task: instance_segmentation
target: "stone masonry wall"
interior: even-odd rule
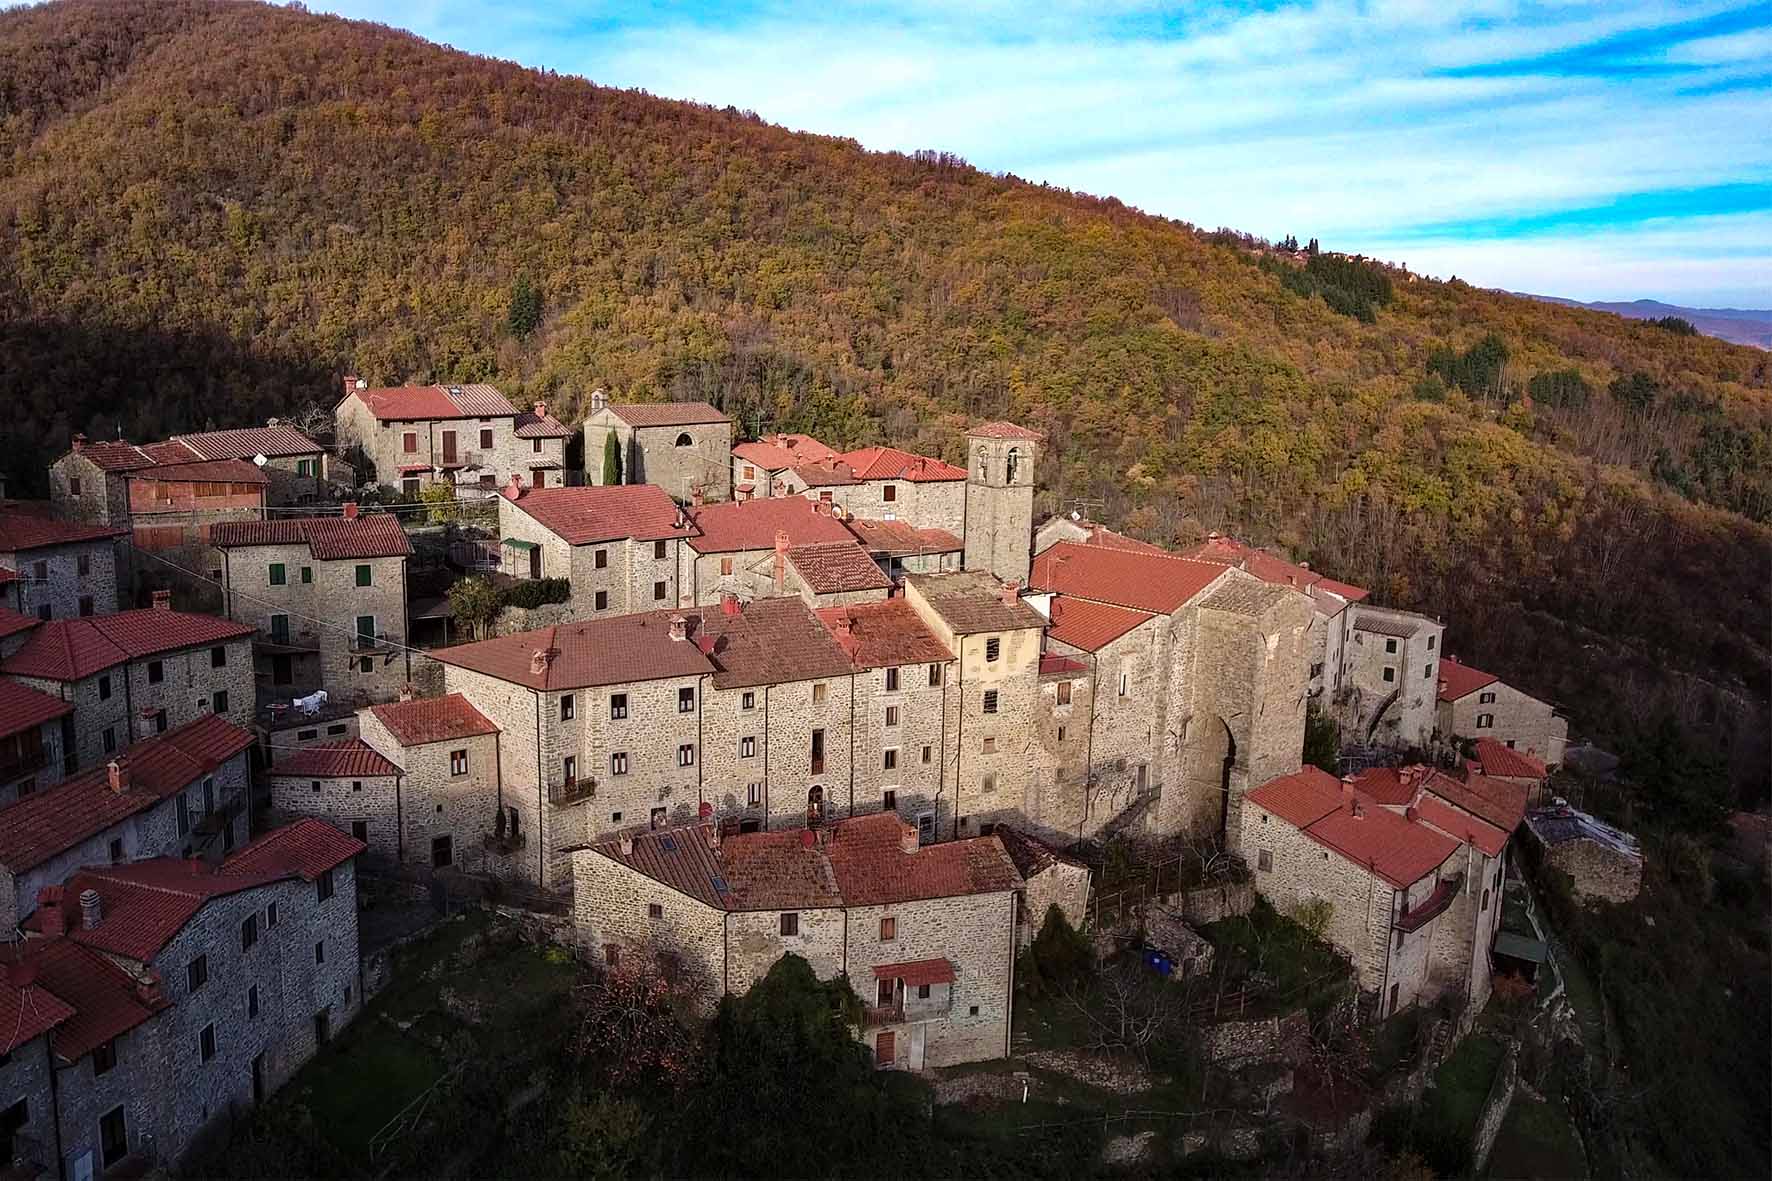
[[[22,578],[18,585],[18,611],[32,618],[43,618],[42,609],[48,607],[48,618],[65,619],[114,613],[119,605],[119,587],[115,548],[110,540],[93,541],[0,553],[0,567],[16,572]]]
[[[280,814],[291,816],[310,816],[324,821],[349,834],[359,821],[366,826],[365,839],[370,857],[392,865],[400,860],[396,817],[398,813],[398,776],[372,776],[357,778],[322,778],[270,775],[271,807]]]
[[[56,1131],[51,1104],[51,1061],[48,1035],[40,1035],[12,1050],[0,1064],[0,1110],[10,1110],[19,1102],[24,1102],[23,1121],[13,1128],[14,1158],[30,1161],[47,1170],[55,1165]]]
[[[434,842],[443,836],[449,839],[450,865],[471,870],[485,868],[482,837],[495,831],[495,814],[500,802],[499,775],[504,735],[492,734],[403,748],[375,715],[366,710],[359,715],[363,740],[405,771],[392,790],[381,791],[368,779],[359,794],[348,780],[342,784],[349,794],[338,806],[359,809],[353,816],[320,815],[348,832],[350,819],[368,819],[371,850],[381,856],[395,856],[394,848],[403,843],[402,861],[428,867],[440,851]],[[451,769],[451,754],[457,751],[467,751],[468,773],[457,776]],[[532,831],[519,820],[520,832]]]
[[[955,800],[956,836],[977,835],[984,823],[1015,822],[1030,813],[1037,798],[1037,770],[1041,759],[1037,720],[1042,699],[1038,673],[1041,630],[1029,628],[1006,632],[954,637],[959,666],[957,694]],[[997,661],[988,660],[988,644],[993,638],[1001,643]],[[996,693],[996,713],[985,713],[985,694]]]
[[[1567,720],[1556,715],[1550,705],[1498,680],[1455,701],[1438,703],[1438,725],[1442,735],[1469,739],[1490,738],[1531,754],[1553,767],[1560,765],[1567,734]],[[1488,726],[1478,726],[1479,717],[1488,715]],[[1494,700],[1484,701],[1484,696],[1491,696]]]
[[[971,437],[963,523],[966,568],[988,570],[1001,579],[1025,583],[1029,573],[1033,528],[1033,504],[1036,445],[1030,441]],[[1015,479],[1007,479],[1010,452],[1017,456]]]
[[[1091,750],[1090,731],[1095,704],[1093,673],[1085,671],[1063,674],[1043,674],[1038,678],[1040,696],[1036,711],[1036,734],[1039,747],[1037,775],[1031,812],[1021,823],[1040,838],[1065,843],[1095,834],[1116,813],[1112,792],[1103,787],[1092,792],[1088,782]],[[1060,686],[1068,687],[1069,702],[1060,704]],[[1084,665],[1093,663],[1088,654],[1078,654]],[[1063,646],[1049,641],[1049,651],[1059,651]]]
[[[850,813],[861,814],[887,809],[886,792],[892,792],[892,808],[905,822],[916,824],[920,815],[931,815],[936,826],[950,825],[952,794],[943,770],[953,761],[958,732],[947,724],[957,695],[955,669],[951,661],[934,665],[937,684],[930,685],[931,666],[923,663],[897,667],[897,689],[888,690],[886,668],[865,669],[851,678],[855,700],[855,783]],[[896,750],[896,768],[885,766],[885,751]],[[896,720],[888,725],[887,709],[896,710]]]
[[[724,914],[582,846],[571,853],[575,938],[592,953],[606,959],[604,948],[614,944],[622,961],[644,962],[662,952],[668,953],[686,972],[704,1014],[711,1014],[721,995],[725,969]],[[649,907],[660,906],[660,915],[654,919]]]
[[[242,638],[214,646],[206,645],[164,653],[109,670],[113,676],[126,672],[131,741],[151,736],[158,731],[144,712],[163,708],[170,730],[214,711],[240,727],[251,728],[255,712],[255,680],[252,667],[250,638]],[[223,668],[214,666],[213,648],[220,647],[225,653]],[[213,710],[218,691],[226,694],[226,710]],[[160,681],[153,681],[155,663],[160,664]]]

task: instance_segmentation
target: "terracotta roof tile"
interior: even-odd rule
[[[1041,432],[1003,421],[984,423],[965,432],[968,437],[1039,441],[1046,436]]]
[[[192,434],[175,435],[173,439],[184,444],[204,460],[252,459],[261,454],[271,458],[322,454],[324,449],[307,435],[291,426],[280,424],[276,426],[224,430]]]
[[[820,462],[803,462],[795,464],[790,470],[794,476],[810,487],[832,487],[857,485],[865,482],[846,464],[839,460],[828,460]]]
[[[1237,566],[1265,582],[1306,591],[1320,589],[1330,591],[1341,599],[1352,601],[1364,599],[1368,593],[1365,589],[1328,579],[1308,566],[1292,562],[1228,536],[1211,536],[1194,546],[1182,551],[1182,556],[1198,560]]]
[[[346,742],[321,744],[291,750],[268,770],[270,775],[306,778],[363,778],[398,775],[402,770],[361,739]]]
[[[710,656],[715,667],[713,683],[721,689],[839,677],[853,671],[848,656],[801,598],[793,597],[757,599],[730,616],[721,609],[705,609],[688,617],[690,641],[705,638],[699,649]]]
[[[513,432],[516,437],[528,439],[539,438],[568,438],[574,433],[572,429],[550,415],[545,414],[538,415],[532,411],[523,411],[515,417]]]
[[[681,613],[687,619],[695,613],[666,610],[575,622],[436,650],[432,654],[436,660],[538,690],[570,689],[712,673],[716,668],[694,642],[670,640],[670,620]],[[541,672],[532,671],[532,659],[538,652],[550,655]]]
[[[733,455],[770,473],[779,472],[802,462],[815,462],[836,457],[838,453],[817,439],[805,434],[776,434],[760,440],[737,443],[732,449]]]
[[[954,655],[928,627],[910,604],[900,597],[879,602],[822,608],[817,611],[818,616],[858,670],[952,661]]]
[[[111,540],[121,532],[113,527],[88,525],[64,521],[22,508],[15,502],[0,505],[0,553],[13,553],[52,546]]]
[[[1306,765],[1297,772],[1273,779],[1246,794],[1245,801],[1256,805],[1302,830],[1343,804],[1342,784],[1333,776],[1317,767]]]
[[[345,560],[412,555],[412,547],[396,516],[390,513],[372,513],[354,517],[314,517],[216,523],[210,530],[210,543],[219,548],[236,548],[265,545],[307,544],[315,560]]]
[[[1039,676],[1063,676],[1087,671],[1087,665],[1079,660],[1059,654],[1048,653],[1042,655],[1039,662],[1038,671]]]
[[[789,549],[787,559],[809,588],[816,594],[828,594],[890,589],[892,582],[863,548],[852,540],[800,544]]]
[[[921,456],[892,447],[875,446],[842,453],[839,458],[851,468],[859,478],[866,480],[896,479],[911,482],[928,482],[965,480],[966,470],[937,459]]]
[[[786,533],[790,545],[853,540],[844,524],[802,497],[781,497],[706,505],[689,512],[697,534],[689,539],[690,546],[700,553],[739,552],[774,549],[777,531]]]
[[[582,486],[523,490],[512,500],[508,489],[500,493],[504,502],[514,506],[572,546],[621,539],[656,540],[691,536],[691,532],[681,511],[665,490],[655,485]]]
[[[1022,877],[1027,879],[1055,865],[1061,864],[1079,868],[1087,868],[1084,863],[1063,853],[1044,842],[1007,824],[996,824],[991,831],[1001,843]]]
[[[515,417],[517,410],[495,387],[481,383],[449,387],[438,385],[414,387],[390,387],[354,390],[350,395],[363,403],[378,420],[440,420],[445,419]]]
[[[650,403],[608,403],[606,408],[619,419],[630,426],[638,428],[697,425],[731,422],[728,417],[710,404],[700,401]]]
[[[0,639],[4,639],[22,632],[28,631],[38,626],[43,621],[34,616],[28,616],[7,607],[0,606]]]
[[[74,1007],[47,986],[38,967],[17,964],[18,955],[28,946],[25,940],[0,946],[0,961],[8,964],[7,976],[0,979],[0,1053],[8,1054],[77,1016]]]
[[[1519,751],[1491,738],[1477,739],[1474,745],[1474,760],[1483,775],[1492,777],[1544,779],[1549,774],[1545,763],[1526,752]]]
[[[1499,678],[1494,675],[1464,664],[1449,656],[1440,660],[1439,669],[1438,700],[1454,702],[1470,694],[1497,682]]]
[[[134,978],[102,955],[64,936],[22,940],[0,946],[0,962],[7,964],[9,974],[25,974],[33,983],[22,991],[26,997],[59,999],[69,1007],[69,1016],[58,1024],[52,1036],[52,1049],[64,1063],[74,1063],[95,1048],[136,1027],[171,1005],[164,995],[149,1004],[138,994]],[[0,1028],[13,1029],[15,1018],[5,1010],[4,990],[0,988]]]
[[[136,445],[123,440],[78,443],[74,452],[106,472],[125,471],[152,466],[156,461],[145,451]]]
[[[869,552],[900,556],[961,552],[964,548],[964,541],[950,532],[935,528],[920,528],[903,521],[888,521],[849,517],[844,523]]]
[[[955,971],[952,963],[944,958],[873,965],[872,972],[876,979],[898,979],[906,988],[939,984],[952,984],[955,980]]]
[[[73,712],[73,704],[10,680],[0,680],[0,738],[28,730]]]
[[[1354,630],[1397,638],[1409,638],[1417,634],[1426,621],[1424,617],[1387,608],[1365,607],[1356,614],[1353,624]]]
[[[367,849],[363,842],[318,819],[304,818],[270,831],[235,852],[224,861],[221,868],[223,874],[259,875],[263,874],[296,875],[309,882]]]
[[[1426,790],[1511,834],[1520,824],[1524,816],[1529,790],[1526,786],[1487,776],[1467,767],[1461,779],[1439,772],[1427,781]]]
[[[906,575],[906,580],[955,633],[961,635],[1046,627],[1046,618],[1017,597],[1012,603],[1004,601],[1002,585],[991,576],[980,571],[963,571],[950,573]]]
[[[1226,573],[1222,565],[1143,551],[1061,542],[1042,552],[1034,561],[1031,583],[1035,588],[1159,614],[1172,613]]]
[[[251,635],[254,628],[214,616],[150,608],[120,612],[110,615],[43,622],[13,655],[0,664],[0,673],[65,681],[78,680],[130,660],[196,646],[211,645]]]
[[[248,749],[254,743],[251,733],[215,715],[206,715],[180,727],[133,744],[115,759],[128,771],[128,786],[121,791],[111,789],[107,767],[97,767],[28,797],[0,811],[0,864],[17,876],[134,815],[162,802]]]
[[[1491,857],[1499,857],[1507,842],[1509,834],[1486,821],[1453,808],[1434,796],[1424,795],[1414,807],[1421,820],[1454,839],[1472,845]]]
[[[994,835],[925,845],[910,853],[903,852],[900,841],[906,827],[895,813],[884,812],[832,824],[825,849],[845,904],[854,907],[1014,890],[1023,882],[1002,843]]]
[[[1057,594],[1051,599],[1049,637],[1083,651],[1095,652],[1156,616],[1149,613]]]
[[[162,464],[132,471],[127,474],[129,479],[162,482],[223,482],[264,485],[269,480],[255,464],[242,460],[219,460],[176,464]]]
[[[423,698],[371,706],[370,711],[404,748],[454,740],[497,732],[498,728],[458,692],[439,697]]]

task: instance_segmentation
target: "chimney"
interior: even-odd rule
[[[775,535],[773,584],[777,594],[785,593],[786,570],[789,545],[789,537],[785,530],[778,530]]]
[[[710,802],[703,800],[698,806],[698,817],[701,822],[706,822],[711,819],[713,812],[713,806]]]
[[[342,515],[345,520],[354,520],[358,518],[359,514],[359,505],[355,502],[345,502],[342,506]]]
[[[691,488],[691,505],[694,507],[702,507],[705,500],[705,496],[704,491],[701,485],[697,484]]]
[[[59,892],[53,904],[40,905],[38,913],[42,916],[39,923],[42,934],[51,938],[66,934],[66,915],[62,908]]]
[[[344,396],[348,397],[363,386],[359,379],[354,375],[346,375],[343,379],[343,388]]]
[[[275,428],[281,425],[279,417],[272,417],[267,420],[267,428]]]
[[[135,981],[134,988],[137,1000],[145,1006],[152,1007],[161,1004],[164,998],[161,988],[162,980],[160,974],[152,969],[148,969],[144,977]]]
[[[530,663],[530,673],[534,676],[541,676],[545,674],[550,666],[553,655],[552,649],[537,649],[532,652]]]
[[[914,826],[900,824],[900,849],[902,853],[909,855],[914,854],[918,851],[920,844],[918,829]]]
[[[723,592],[721,598],[721,606],[722,614],[728,617],[737,617],[741,612],[738,596],[731,592]]]
[[[630,856],[633,854],[634,844],[632,834],[624,832],[618,837],[618,847],[622,856]]]
[[[677,510],[674,523],[674,527],[681,530],[687,526],[687,518],[683,510],[679,507]]]
[[[399,701],[404,702],[409,702],[415,699],[416,695],[415,685],[408,681],[402,688],[399,694]]]
[[[170,589],[153,590],[151,598],[153,608],[157,610],[170,611],[172,607],[172,593]]]
[[[102,919],[102,905],[98,890],[89,888],[82,891],[79,896],[79,903],[81,911],[81,929],[89,931],[96,929]]]
[[[82,433],[75,433],[72,438],[72,451],[77,454],[81,453],[85,448],[87,441],[87,437]]]
[[[1207,535],[1208,540],[1216,540],[1220,539],[1222,534],[1215,530],[1213,531],[1209,531]]]
[[[1296,574],[1288,573],[1287,580],[1289,587],[1297,588],[1297,578]]]
[[[127,791],[130,786],[131,774],[127,761],[120,757],[111,760],[107,765],[107,777],[110,790],[117,793]]]
[[[1404,816],[1408,820],[1412,822],[1419,820],[1419,812],[1415,805],[1410,805],[1405,808]]]
[[[1309,561],[1302,561],[1297,563],[1299,568],[1309,571],[1311,568]]]
[[[1007,606],[1013,606],[1017,603],[1020,586],[1019,582],[1012,580],[1004,584],[1001,589],[1002,601]]]
[[[840,639],[847,639],[851,637],[853,629],[852,620],[846,611],[837,615],[833,622],[833,632]]]
[[[603,389],[599,387],[592,391],[590,397],[590,412],[594,414],[606,408],[607,402],[606,395]]]
[[[502,491],[506,498],[513,500],[519,499],[522,493],[522,479],[518,473],[512,472],[509,481]]]
[[[684,642],[687,638],[687,620],[683,615],[675,614],[670,618],[669,639],[675,642]]]
[[[547,405],[545,401],[534,401],[532,408],[534,415],[539,419],[545,419],[547,416]]]

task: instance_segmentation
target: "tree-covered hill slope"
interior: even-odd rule
[[[0,12],[0,466],[28,493],[73,431],[136,436],[258,420],[332,397],[345,371],[380,382],[488,380],[570,417],[599,384],[626,398],[709,398],[751,426],[812,431],[841,446],[883,439],[954,458],[968,417],[1008,417],[1048,431],[1041,507],[1087,511],[1165,543],[1219,527],[1279,545],[1395,601],[1447,615],[1461,655],[1570,705],[1578,729],[1612,742],[1664,715],[1733,759],[1743,796],[1764,792],[1772,502],[1772,355],[1658,327],[1324,257],[1304,263],[1103,200],[980,173],[947,156],[868,153],[846,140],[790,133],[741,112],[668,101],[461,54],[382,27],[250,4],[116,0]]]

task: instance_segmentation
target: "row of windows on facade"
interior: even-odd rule
[[[216,715],[225,714],[229,708],[229,696],[226,690],[216,690],[210,696],[207,702],[201,698],[196,701],[195,706],[200,712],[206,704]],[[115,726],[106,726],[101,733],[102,750],[107,754],[115,753],[118,748],[116,730]],[[164,733],[168,728],[168,718],[166,710],[162,708],[154,711],[149,716],[155,733]],[[109,693],[103,692],[100,699],[108,699]]]
[[[288,571],[286,563],[269,563],[267,573],[268,584],[274,586],[288,585]],[[361,563],[355,565],[354,572],[355,585],[359,587],[373,587],[373,568],[371,564]],[[299,582],[304,585],[313,583],[313,566],[303,565],[298,568]]]
[[[1397,671],[1396,667],[1387,665],[1382,669],[1382,678],[1384,682],[1391,683],[1395,681]],[[1434,665],[1430,663],[1424,667],[1424,679],[1432,680],[1434,676]],[[1319,675],[1321,665],[1313,666],[1315,670],[1312,675]]]
[[[456,458],[457,450],[458,432],[451,430],[441,431],[441,449],[445,461],[452,461]],[[402,452],[408,454],[416,454],[418,450],[418,432],[402,432]],[[491,450],[495,448],[494,431],[491,427],[481,427],[478,433],[479,445],[482,450]],[[542,454],[544,440],[540,438],[530,439],[533,454]],[[298,474],[313,474],[300,472],[298,466]]]

